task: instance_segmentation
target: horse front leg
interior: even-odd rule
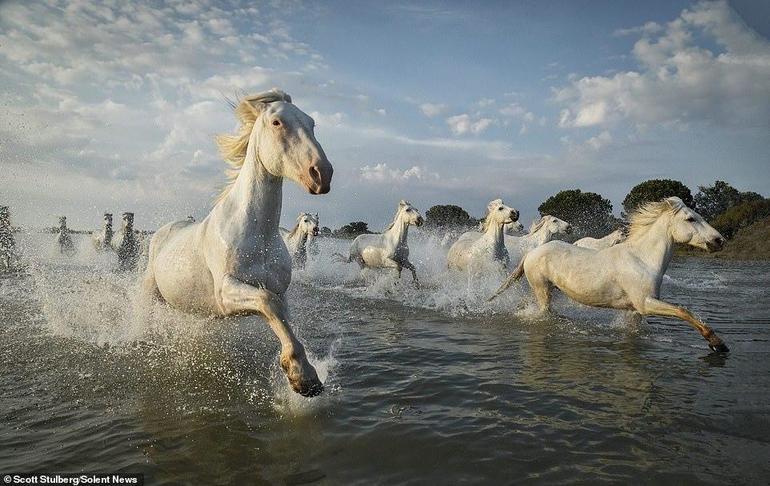
[[[640,311],[644,315],[655,315],[671,317],[675,317],[687,322],[699,332],[707,341],[711,350],[719,352],[729,352],[729,348],[724,343],[711,328],[696,317],[686,308],[674,305],[651,297],[647,297],[644,302],[644,308]]]
[[[265,318],[281,344],[280,364],[286,375],[288,380],[294,391],[304,396],[311,397],[320,394],[323,390],[323,385],[318,378],[316,369],[308,362],[303,344],[297,339],[288,323],[288,310],[285,302],[279,295],[261,287],[256,287],[245,283],[230,275],[226,275],[220,291],[222,308],[225,314],[230,315],[251,312],[258,312]]]
[[[419,281],[417,275],[416,270],[414,266],[411,262],[407,260],[402,264],[404,268],[406,268],[411,271],[413,278],[413,284],[417,287],[419,287]]]

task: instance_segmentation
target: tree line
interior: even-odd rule
[[[677,195],[685,204],[699,212],[706,220],[726,237],[730,238],[741,228],[770,215],[770,200],[755,192],[738,190],[727,182],[718,180],[709,186],[698,186],[698,191],[693,195],[690,189],[680,181],[668,179],[653,179],[641,183],[632,188],[623,201],[620,219],[613,215],[613,205],[609,200],[594,192],[585,192],[578,189],[563,190],[547,198],[538,208],[540,216],[551,215],[569,222],[574,227],[572,236],[575,240],[586,236],[601,237],[623,225],[628,215],[642,204]],[[479,221],[458,205],[435,205],[427,210],[425,214],[427,228],[457,229],[477,227]],[[358,221],[349,223],[334,231],[325,227],[320,230],[324,235],[348,238],[371,232],[366,222]]]

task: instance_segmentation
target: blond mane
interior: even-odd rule
[[[659,201],[648,202],[639,206],[629,216],[629,224],[627,232],[628,234],[627,240],[631,240],[637,238],[646,233],[651,226],[664,214],[669,213],[673,215],[677,213],[686,206],[680,201],[675,201],[671,199],[666,199]]]
[[[230,191],[245,161],[249,140],[255,123],[262,112],[256,106],[261,103],[270,103],[280,101],[291,103],[291,97],[283,91],[275,89],[243,97],[236,101],[228,102],[234,110],[236,117],[240,123],[239,131],[235,135],[221,134],[216,136],[215,141],[219,151],[224,160],[229,166],[225,171],[227,182],[216,199],[215,204],[223,200]]]
[[[297,218],[296,223],[292,230],[288,233],[287,237],[289,238],[293,238],[297,233],[299,229],[301,222],[302,219],[305,215],[305,213],[300,213],[298,217]]]
[[[392,220],[383,230],[383,233],[386,232],[392,228],[393,228],[400,212],[401,212],[402,208],[411,204],[405,200],[401,200]]]
[[[491,217],[493,213],[488,207],[487,211],[483,220],[481,223],[480,230],[482,233],[486,233],[492,221]]]
[[[528,234],[532,234],[536,232],[542,228],[546,221],[546,216],[544,216],[537,220],[533,221],[530,226]]]

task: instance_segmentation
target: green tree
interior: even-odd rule
[[[585,236],[601,237],[613,230],[618,225],[612,214],[612,203],[595,192],[583,192],[579,189],[561,191],[555,195],[550,197],[537,208],[542,216],[551,215],[569,222],[573,227],[573,234],[575,238],[581,238]]]
[[[726,182],[717,180],[713,186],[699,186],[699,191],[694,197],[694,201],[698,211],[706,220],[711,221],[731,207],[744,202],[759,200],[763,199],[761,195],[753,192],[741,192],[736,189]]]
[[[743,202],[729,208],[715,218],[712,222],[712,226],[727,238],[731,238],[742,228],[748,226],[761,219],[770,215],[770,199],[762,199]]]
[[[469,226],[471,219],[469,214],[461,207],[454,205],[436,205],[427,210],[426,214],[426,224],[432,226]]]
[[[624,199],[623,204],[625,214],[629,214],[635,209],[642,204],[653,201],[659,201],[665,198],[675,196],[679,197],[686,205],[692,208],[694,203],[693,197],[689,188],[679,181],[667,179],[654,179],[643,182],[634,187]]]

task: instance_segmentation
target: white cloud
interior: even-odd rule
[[[434,117],[442,114],[448,110],[448,106],[444,104],[424,103],[419,106],[421,111],[425,116],[430,117]]]
[[[493,120],[489,118],[479,118],[474,120],[469,114],[461,114],[447,118],[446,122],[452,132],[456,135],[461,135],[469,133],[478,134],[486,130],[493,122]]]
[[[639,64],[640,70],[622,72],[609,76],[595,76],[576,79],[568,86],[555,90],[555,100],[564,106],[558,125],[564,127],[606,126],[625,120],[637,125],[665,123],[684,124],[691,122],[704,122],[727,125],[766,125],[770,115],[770,58],[770,43],[748,28],[724,1],[699,3],[663,27],[648,23],[637,30],[644,36],[634,45],[633,54]],[[722,51],[695,45],[700,36],[713,40]]]
[[[387,163],[380,163],[373,166],[366,165],[360,168],[360,175],[362,180],[373,182],[405,182],[411,180],[422,181],[439,180],[440,178],[437,173],[429,171],[425,167],[413,166],[404,170],[389,167]]]

